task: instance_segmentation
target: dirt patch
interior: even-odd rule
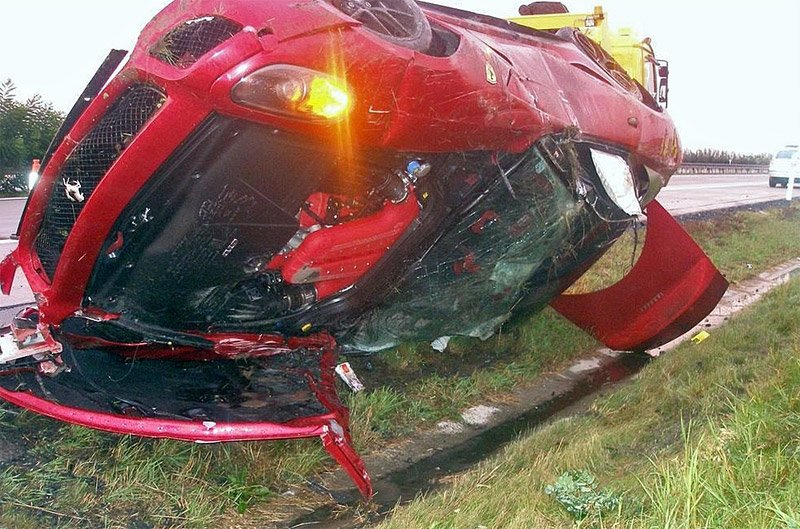
[[[25,457],[27,449],[18,439],[14,440],[11,440],[0,438],[0,469],[4,465],[17,461]]]

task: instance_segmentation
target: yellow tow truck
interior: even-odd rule
[[[656,59],[650,37],[642,39],[630,28],[611,29],[608,23],[606,14],[601,6],[595,6],[593,13],[569,13],[564,5],[559,2],[535,2],[519,7],[520,16],[508,19],[512,22],[535,29],[554,32],[563,28],[574,28],[599,45],[619,63],[629,76],[643,86],[662,106],[667,107],[669,89],[668,84],[669,66],[667,61]]]

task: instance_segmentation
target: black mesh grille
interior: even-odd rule
[[[219,17],[210,16],[186,21],[169,32],[150,50],[150,54],[164,62],[180,68],[187,68],[195,63],[208,52],[240,31],[243,27],[235,22]]]
[[[35,245],[36,251],[46,273],[52,279],[67,238],[85,203],[108,170],[144,125],[164,103],[165,97],[161,91],[149,85],[134,85],[128,89],[110,109],[100,122],[80,143],[66,161],[58,177],[47,207]]]

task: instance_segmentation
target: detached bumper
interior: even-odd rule
[[[553,301],[552,306],[568,319],[594,336],[608,347],[617,350],[641,351],[656,348],[680,336],[694,327],[713,310],[728,288],[728,283],[703,251],[660,204],[654,200],[647,208],[647,235],[642,255],[630,273],[618,283],[601,291],[580,295],[563,295]]]
[[[0,398],[16,405],[64,422],[114,433],[201,443],[297,439],[319,437],[328,452],[348,473],[365,497],[372,496],[372,485],[363,463],[352,447],[348,430],[349,414],[337,397],[334,382],[335,344],[328,336],[307,338],[303,348],[249,360],[219,360],[207,362],[127,358],[109,348],[80,350],[65,344],[61,356],[65,368],[56,377],[43,374],[39,368],[40,358],[0,365]]]

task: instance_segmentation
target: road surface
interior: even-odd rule
[[[0,240],[5,239],[9,239],[11,234],[15,232],[18,226],[19,220],[23,211],[26,199],[14,198],[4,198],[0,200]]]
[[[659,194],[658,199],[661,204],[674,215],[738,206],[754,203],[785,199],[786,192],[785,188],[769,188],[768,183],[768,175],[678,175],[674,176],[667,187]],[[795,189],[795,195],[800,198],[800,189]]]
[[[670,183],[661,193],[658,199],[672,215],[677,215],[762,202],[784,199],[786,191],[782,188],[769,188],[767,175],[678,175],[673,177]],[[25,199],[0,199],[0,259],[16,247],[16,241],[10,239],[10,235],[15,232],[25,203]],[[18,270],[12,297],[0,297],[0,307],[32,302],[33,297],[21,272]],[[796,189],[796,193],[800,197],[800,189]]]

